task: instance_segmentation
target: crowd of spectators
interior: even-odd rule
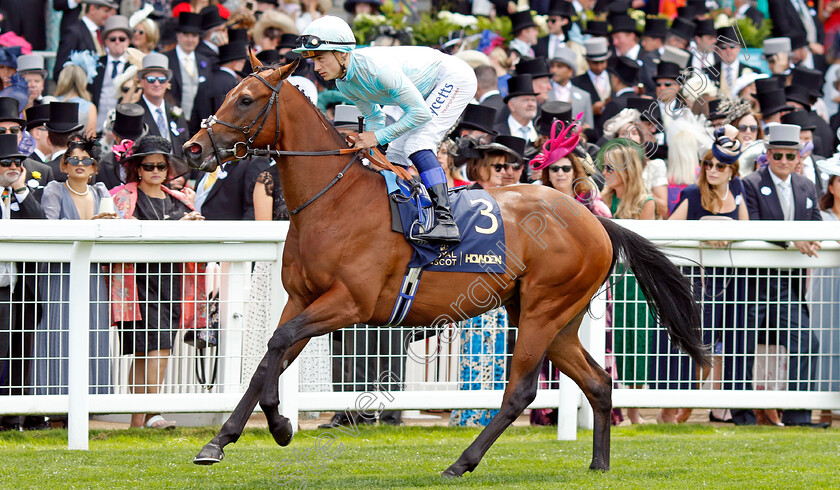
[[[435,46],[471,65],[478,83],[475,98],[437,152],[450,186],[466,185],[484,189],[520,183],[549,186],[578,200],[596,215],[624,219],[837,220],[840,164],[834,156],[840,124],[840,70],[837,1],[812,6],[803,0],[736,1],[698,0],[556,0],[508,2],[447,2],[454,12],[509,19],[510,33],[483,32],[480,38],[454,32]],[[174,1],[55,0],[49,10],[44,0],[35,0],[25,8],[0,0],[0,186],[3,190],[3,219],[289,220],[275,163],[267,159],[226,163],[211,173],[190,172],[182,162],[182,146],[251,70],[248,46],[265,65],[292,62],[297,36],[313,21],[330,13],[359,18],[380,12],[381,0],[347,0],[342,7],[323,0]],[[787,390],[816,390],[816,381],[840,378],[838,336],[825,333],[839,303],[836,273],[815,274],[807,285],[805,270],[721,270],[689,272],[704,310],[704,336],[715,352],[714,369],[702,373],[674,356],[668,340],[660,335],[631,273],[613,288],[608,348],[614,357],[612,376],[625,387],[692,387],[707,379],[717,387],[750,388],[756,375],[756,345],[771,345],[790,356]],[[108,298],[121,306],[103,312],[100,301],[91,310],[91,385],[108,387],[107,342],[102,336],[112,324],[119,327],[122,353],[135,355],[130,383],[136,392],[157,392],[176,329],[207,325],[207,311],[194,307],[210,293],[195,285],[202,268],[173,264],[112,264],[109,283],[91,283],[91,298]],[[0,394],[62,393],[67,371],[57,366],[67,349],[66,332],[50,326],[66,321],[67,265],[4,263],[0,277]],[[461,390],[500,384],[515,333],[501,327],[503,310],[470,320],[462,332]],[[346,98],[304,60],[289,79],[332,120],[349,110]],[[786,410],[785,414],[713,411],[710,419],[813,426],[810,412]],[[769,20],[772,35],[748,52],[742,26],[757,27]],[[410,32],[382,29],[374,44],[391,45],[411,42]],[[485,424],[492,412],[463,410],[452,417],[455,424]],[[3,417],[2,428],[42,428],[43,418]],[[174,425],[157,414],[136,415],[132,425],[163,428]],[[814,257],[821,247],[818,242],[779,243]],[[348,333],[342,347],[356,352],[372,342]],[[335,365],[333,371],[346,381],[365,368]],[[36,288],[31,267],[42,267],[52,278]],[[684,421],[684,412],[662,410],[660,422]],[[30,52],[55,46],[55,60]],[[535,411],[534,423],[548,423],[552,415]],[[384,107],[390,121],[402,117],[398,108]],[[388,338],[379,347],[389,352],[400,341]],[[552,367],[546,362],[541,378],[551,379]],[[643,422],[637,411],[629,411],[631,422]],[[268,265],[257,266],[265,284]],[[809,301],[820,304],[809,319]]]

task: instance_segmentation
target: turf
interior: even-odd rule
[[[612,469],[606,473],[587,470],[591,458],[592,431],[579,431],[577,441],[557,441],[555,428],[510,428],[490,450],[475,472],[453,480],[438,476],[478,434],[477,428],[363,427],[354,435],[322,430],[300,432],[288,448],[278,448],[265,430],[248,429],[236,444],[228,446],[224,462],[213,466],[194,466],[191,461],[198,449],[214,435],[215,428],[185,428],[166,433],[139,429],[91,431],[90,452],[66,451],[66,430],[19,433],[0,433],[0,453],[4,456],[0,471],[1,488],[223,488],[231,487],[262,488],[283,485],[293,488],[427,488],[434,487],[555,488],[568,487],[605,488],[839,488],[840,480],[837,469],[840,450],[840,430],[693,425],[673,426],[650,425],[612,428]]]

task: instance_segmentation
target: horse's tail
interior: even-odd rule
[[[628,230],[607,218],[599,217],[613,245],[613,253],[610,272],[619,259],[623,259],[635,275],[648,304],[652,314],[665,328],[673,344],[686,353],[700,365],[707,368],[710,364],[709,347],[703,344],[701,330],[701,310],[692,293],[691,285],[676,266],[653,243],[634,232]]]

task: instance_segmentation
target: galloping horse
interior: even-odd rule
[[[222,461],[224,446],[237,440],[258,400],[265,413],[272,436],[281,447],[291,443],[294,428],[279,412],[278,378],[311,339],[356,323],[386,325],[393,308],[412,249],[401,234],[393,232],[385,180],[359,162],[359,150],[351,149],[326,118],[301,92],[285,80],[298,64],[265,68],[252,54],[251,61],[256,71],[229,92],[218,113],[202,123],[202,129],[183,148],[192,167],[211,172],[221,162],[252,155],[272,156],[277,163],[282,191],[293,216],[283,255],[282,279],[289,298],[265,355],[237,407],[216,436],[197,453],[195,464],[210,464]],[[469,319],[500,304],[506,307],[510,324],[519,328],[508,381],[500,411],[443,476],[456,476],[474,470],[489,447],[535,398],[540,364],[546,356],[581,388],[595,412],[592,469],[608,470],[612,379],[581,346],[577,332],[589,303],[620,257],[633,269],[654,314],[668,332],[673,343],[702,365],[708,365],[708,355],[699,334],[700,314],[689,285],[676,267],[649,241],[608,220],[596,218],[577,202],[546,186],[518,185],[488,190],[498,203],[505,231],[506,272],[484,281],[485,273],[424,272],[413,306],[401,325],[427,326],[444,319]],[[474,298],[479,283],[488,297]]]

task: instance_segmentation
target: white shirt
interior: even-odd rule
[[[641,48],[640,44],[636,44],[627,52],[622,55],[630,58],[634,60],[637,60],[641,50]]]
[[[494,95],[499,94],[499,90],[491,90],[484,93],[477,102],[480,104],[487,100],[490,97]]]
[[[538,136],[531,120],[526,126],[521,125],[511,114],[507,121],[511,135],[514,136],[526,139],[528,142],[532,142],[536,140]],[[523,131],[524,127],[527,131]]]
[[[52,159],[51,155],[47,155],[42,152],[36,147],[33,152],[40,158],[42,162],[50,162]]]
[[[111,83],[110,80],[111,80],[114,66],[114,60],[119,62],[117,75],[123,73],[125,67],[126,59],[125,55],[120,56],[119,58],[115,58],[108,54],[106,64],[103,82],[106,83]]]
[[[570,102],[571,96],[571,89],[572,85],[569,80],[565,85],[561,85],[553,80],[551,80],[551,91],[549,95],[549,100],[553,100],[566,102]]]
[[[769,170],[769,174],[780,197],[784,198],[788,204],[790,212],[790,219],[793,220],[795,207],[793,202],[792,179],[789,174],[786,180],[783,180],[779,177],[771,170]],[[784,207],[785,202],[780,198],[780,206]],[[773,151],[773,149],[769,149],[768,152]]]
[[[587,70],[587,73],[594,86],[601,97],[601,93],[598,88],[599,86],[599,80],[602,81],[606,97],[602,97],[601,100],[608,98],[611,91],[610,81],[609,80],[608,73],[606,70],[602,71],[600,75],[596,75],[591,70]]]
[[[93,21],[86,16],[82,16],[81,20],[83,21],[90,32],[93,38],[98,41],[97,32],[100,28],[100,27],[96,25]]]
[[[156,110],[161,109],[163,114],[164,122],[168,127],[169,122],[165,106],[165,102],[162,102],[159,106],[152,103],[144,94],[142,98],[150,110],[153,120],[157,121],[158,114]],[[166,131],[165,134],[159,135],[171,141],[171,136],[169,131]]]

